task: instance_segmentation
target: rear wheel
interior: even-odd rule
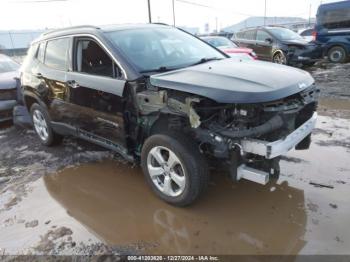
[[[195,144],[179,133],[175,136],[168,134],[162,135],[158,134],[150,137],[145,141],[142,151],[141,158],[141,163],[144,174],[148,183],[156,194],[165,201],[173,205],[182,206],[188,205],[194,202],[204,190],[208,183],[208,168],[204,159]]]
[[[346,50],[343,47],[339,46],[334,46],[336,47],[332,47],[328,52],[328,60],[333,63],[342,63],[346,62],[347,58],[347,54]]]
[[[273,57],[273,63],[281,64],[286,65],[287,63],[287,59],[283,52],[277,52]]]
[[[30,111],[33,123],[34,129],[43,145],[50,146],[54,145],[58,143],[62,140],[62,137],[54,132],[51,126],[50,121],[48,115],[46,111],[43,107],[38,104],[34,103],[31,107]]]

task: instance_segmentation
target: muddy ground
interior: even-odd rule
[[[114,154],[104,149],[73,138],[65,138],[61,146],[50,148],[41,146],[33,131],[14,127],[1,127],[0,132],[0,254],[128,254],[132,253],[163,254],[350,254],[350,229],[348,225],[350,216],[350,119],[350,64],[342,65],[321,64],[309,69],[321,90],[320,118],[314,133],[311,149],[307,151],[293,151],[283,157],[281,164],[282,174],[278,181],[265,186],[243,181],[234,184],[223,174],[213,171],[208,192],[194,205],[187,208],[174,208],[157,199],[146,185],[139,167],[131,166]]]

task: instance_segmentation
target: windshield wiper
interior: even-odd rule
[[[153,69],[149,69],[141,71],[140,72],[140,73],[144,73],[159,72],[166,72],[172,70],[174,70],[174,68],[170,68],[163,66],[161,66],[161,67]]]
[[[222,58],[215,57],[211,57],[209,58],[203,58],[201,59],[197,62],[193,64],[192,65],[192,66],[205,63],[208,62],[216,60],[221,60]]]
[[[153,69],[149,69],[140,71],[140,73],[144,73],[161,72],[165,72],[182,68],[183,67],[171,68],[165,66],[161,66],[161,67]],[[220,60],[224,58],[213,57],[209,57],[211,58],[203,58],[199,60],[199,61],[195,63],[190,65],[191,66],[192,66],[204,63],[215,60]]]

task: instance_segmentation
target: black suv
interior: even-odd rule
[[[259,59],[269,61],[280,64],[299,66],[297,65],[311,66],[317,61],[323,58],[323,52],[321,46],[313,42],[309,42],[304,39],[298,34],[288,29],[280,27],[259,27],[261,28],[251,29],[244,31],[238,32],[235,36],[234,42],[241,47],[245,47],[253,49]]]
[[[263,62],[238,62],[199,39],[181,30],[165,25],[148,24],[142,25],[113,26],[100,28],[89,26],[77,27],[48,32],[33,42],[22,68],[21,81],[25,103],[31,114],[35,130],[44,145],[50,146],[60,141],[63,135],[73,135],[100,145],[117,152],[132,162],[140,163],[147,181],[158,196],[169,203],[181,206],[192,203],[208,185],[209,167],[226,167],[233,180],[248,179],[265,185],[271,177],[279,175],[278,157],[293,148],[306,149],[310,142],[310,134],[316,122],[317,91],[312,78],[308,73],[301,70]]]

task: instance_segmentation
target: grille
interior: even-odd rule
[[[17,94],[16,89],[8,89],[4,90],[0,90],[0,100],[4,101],[5,100],[17,100]]]
[[[5,111],[0,111],[0,122],[3,118],[4,119],[12,118],[12,110],[7,110]]]

